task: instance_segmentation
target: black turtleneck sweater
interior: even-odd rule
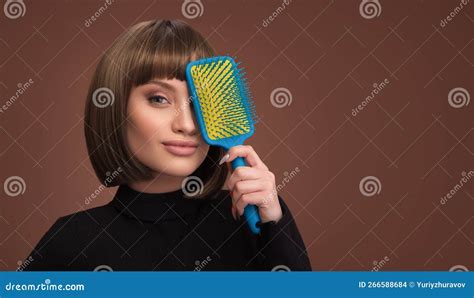
[[[231,213],[231,198],[228,190],[221,190],[212,197],[203,199],[187,198],[181,190],[155,194],[138,192],[125,185],[121,185],[112,201],[106,205],[75,213],[59,218],[41,239],[31,254],[26,270],[135,270],[139,271],[154,270],[204,271],[227,270],[243,271],[250,270],[311,270],[306,248],[290,211],[280,196],[279,198],[283,216],[278,222],[268,222],[261,225],[261,231],[259,235],[252,234],[244,218],[234,220]]]

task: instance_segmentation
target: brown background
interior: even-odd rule
[[[305,241],[314,270],[371,270],[375,263],[387,258],[381,270],[448,270],[457,264],[474,269],[473,241],[474,237],[474,195],[472,179],[444,205],[439,202],[462,179],[462,173],[473,170],[473,103],[457,109],[449,105],[448,94],[453,88],[463,87],[474,96],[473,64],[474,60],[474,2],[467,5],[444,28],[439,23],[459,5],[459,1],[380,1],[380,15],[371,19],[364,19],[359,12],[360,1],[292,1],[266,28],[262,23],[281,5],[281,1],[203,1],[203,15],[194,19],[186,19],[181,11],[183,1],[115,1],[87,28],[84,23],[103,5],[105,1],[25,1],[25,15],[14,20],[0,15],[0,101],[2,105],[15,94],[19,84],[31,79],[35,82],[0,116],[0,156],[2,185],[10,176],[21,176],[25,182],[24,194],[12,197],[1,191],[0,206],[0,270],[15,270],[45,232],[59,216],[108,203],[116,189],[108,189],[90,204],[84,202],[99,186],[88,159],[83,136],[83,109],[87,87],[98,59],[124,29],[140,21],[158,18],[183,18],[202,33],[220,54],[234,55],[245,65],[261,121],[249,142],[276,176],[276,181],[281,184],[285,174],[298,167],[300,171],[280,192],[292,211]],[[365,176],[376,176],[381,182],[380,193],[370,197],[363,196],[358,185]],[[292,93],[292,103],[279,109],[272,105],[270,95],[273,89],[285,87]],[[391,82],[355,117],[350,114],[371,92],[374,84],[386,80]]]

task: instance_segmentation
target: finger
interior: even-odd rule
[[[243,195],[237,202],[235,206],[238,213],[241,217],[243,215],[245,207],[248,205],[255,205],[258,207],[262,207],[265,203],[268,200],[264,200],[269,196],[269,193],[265,191],[257,191],[259,192],[248,193]]]
[[[237,220],[237,209],[234,204],[233,206],[232,204],[231,212],[234,219],[235,220]]]
[[[271,182],[262,179],[258,179],[256,180],[248,180],[238,181],[233,189],[231,189],[232,193],[232,198],[233,204],[236,204],[241,197],[242,195],[260,191],[268,189],[268,190],[272,189],[272,185],[270,184]]]
[[[250,167],[238,167],[231,175],[228,181],[227,185],[228,189],[232,190],[237,182],[243,180],[255,180],[261,178],[264,174],[261,169],[254,168]]]
[[[228,157],[227,162],[232,162],[235,158],[239,157],[244,157],[247,163],[250,167],[255,167],[269,170],[252,147],[248,145],[239,145],[231,148],[231,149],[226,153],[229,154],[229,159]]]

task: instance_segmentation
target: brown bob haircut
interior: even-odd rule
[[[155,78],[185,80],[185,72],[186,66],[191,60],[214,56],[214,51],[202,36],[183,21],[175,20],[153,20],[139,23],[129,28],[108,48],[99,62],[89,88],[86,102],[84,126],[88,152],[92,165],[99,180],[107,187],[138,181],[145,181],[153,179],[155,172],[132,156],[126,137],[127,113],[127,104],[132,87],[144,84]],[[199,177],[203,182],[202,192],[194,198],[199,198],[212,194],[223,187],[227,174],[227,168],[215,165],[224,154],[224,150],[220,147],[210,146],[208,154],[202,164],[190,175]],[[108,91],[109,103],[106,107],[97,103],[97,90],[104,90]]]

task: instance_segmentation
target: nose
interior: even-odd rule
[[[175,111],[175,116],[174,120],[172,124],[172,128],[175,133],[179,133],[189,135],[195,135],[197,131],[197,125],[192,109],[191,103],[189,99],[185,99],[180,102]]]

